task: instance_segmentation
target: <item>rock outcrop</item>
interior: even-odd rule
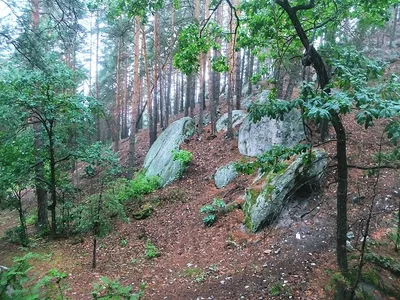
[[[232,113],[232,127],[234,128],[239,125],[243,122],[247,114],[245,111],[241,110],[233,110]],[[227,131],[228,115],[228,113],[225,113],[220,117],[216,123],[216,128],[217,132],[223,131],[221,130]]]
[[[305,138],[304,130],[300,112],[294,109],[286,115],[282,120],[271,119],[267,117],[263,117],[260,121],[254,123],[250,120],[250,116],[247,116],[240,127],[238,139],[238,148],[240,153],[247,156],[256,156],[270,150],[273,145],[282,145],[288,147],[292,147]],[[267,103],[267,93],[263,92],[258,97],[258,102],[263,103]]]
[[[305,190],[311,187],[318,187],[324,175],[327,164],[327,156],[325,152],[321,150],[313,150],[312,164],[306,164],[303,155],[298,156],[284,171],[277,173],[271,173],[265,175],[260,179],[264,181],[260,187],[256,187],[258,183],[246,190],[246,201],[243,207],[245,218],[245,225],[250,231],[255,232],[272,223],[277,218],[291,196],[297,191],[301,189]]]
[[[146,176],[159,176],[160,180],[160,185],[164,187],[176,178],[182,171],[182,163],[178,161],[173,161],[173,150],[178,151],[180,146],[184,139],[192,136],[195,131],[195,124],[193,119],[189,117],[185,117],[172,123],[168,127],[157,139],[151,147],[146,155],[143,167],[145,171]]]
[[[231,182],[238,176],[238,172],[235,170],[234,166],[234,162],[232,162],[228,164],[217,169],[217,170],[214,176],[215,186],[218,188],[222,188],[226,186]]]

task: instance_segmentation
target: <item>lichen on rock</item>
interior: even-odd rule
[[[311,164],[303,157],[309,153],[306,153],[298,156],[286,169],[276,173],[268,173],[262,177],[263,183],[261,189],[258,190],[251,187],[246,190],[245,201],[243,208],[245,216],[244,222],[246,226],[250,231],[255,232],[272,223],[277,218],[291,196],[299,189],[306,185],[312,185],[319,186],[324,175],[327,164],[327,157],[325,152],[321,150],[313,150],[312,154]]]

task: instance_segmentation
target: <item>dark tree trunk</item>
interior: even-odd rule
[[[137,110],[138,102],[140,106],[140,84],[139,71],[140,49],[140,18],[136,17],[135,21],[134,44],[134,85],[131,106],[131,119],[129,140],[128,163],[128,167],[127,178],[132,179],[134,174],[135,150],[136,127],[138,115]]]
[[[185,102],[184,111],[184,115],[186,118],[189,114],[189,112],[191,93],[191,89],[193,77],[192,75],[188,75],[187,77],[186,84],[186,89]]]
[[[389,48],[393,48],[393,43],[395,39],[396,41],[396,33],[397,25],[398,9],[398,5],[395,5],[393,19],[393,24],[390,36]]]
[[[36,162],[35,167],[35,184],[37,200],[38,218],[38,227],[39,231],[46,232],[48,229],[47,191],[44,185],[45,179],[44,162],[40,156],[40,152],[44,147],[44,142],[42,132],[42,126],[39,122],[35,122],[33,126],[34,134],[34,153]],[[32,6],[32,21],[33,29],[35,30],[38,28],[40,20],[39,9],[39,0],[32,0],[31,4]]]
[[[93,236],[93,240],[92,257],[92,269],[95,269],[96,268],[97,254],[97,239],[95,235]]]
[[[284,83],[283,85],[284,77],[284,73],[279,65],[274,70],[274,74],[275,86],[277,93],[277,97],[278,99],[282,99],[283,97],[283,89]]]
[[[180,84],[178,72],[176,72],[175,79],[175,87],[174,104],[174,109],[173,111],[174,115],[177,115],[179,112],[180,94],[181,84]]]
[[[241,65],[242,67],[241,60],[241,53],[239,50],[237,53],[236,51],[235,74],[235,88],[236,104],[235,106],[236,110],[240,110],[241,108],[241,92],[242,88],[241,73]]]
[[[159,109],[160,119],[160,126],[162,129],[163,130],[165,129],[165,125],[164,123],[165,119],[164,110],[165,103],[164,94],[164,90],[163,77],[161,77],[159,83],[160,81],[160,94],[159,101],[160,105]]]
[[[172,65],[169,66],[168,77],[167,88],[166,97],[166,101],[165,120],[165,124],[167,128],[169,124],[169,117],[171,113],[171,94],[172,76]]]
[[[53,238],[55,238],[57,234],[57,228],[56,211],[57,201],[56,178],[56,164],[55,159],[54,130],[54,120],[49,120],[49,124],[47,125],[46,130],[48,135],[49,145],[49,150],[50,172],[50,189],[51,203],[50,207],[51,215],[51,233]]]
[[[251,95],[253,87],[252,80],[251,80],[253,75],[254,61],[254,56],[250,51],[249,55],[248,70],[248,88],[247,95]]]
[[[120,117],[120,80],[121,58],[121,39],[123,38],[120,38],[117,43],[117,54],[116,75],[116,88],[115,103],[113,115],[114,118],[113,123],[113,136],[114,148],[114,152],[119,152],[120,130],[120,126],[121,122]]]
[[[193,78],[191,79],[190,83],[191,83],[189,96],[190,96],[189,100],[190,104],[190,113],[189,111],[190,117],[194,117],[195,102],[196,90],[196,75],[194,74],[189,75]]]
[[[334,111],[330,111],[331,120],[336,133],[337,143],[337,158],[338,166],[337,177],[338,181],[337,192],[337,261],[340,271],[346,279],[348,276],[348,266],[346,245],[347,223],[347,174],[348,172],[346,146],[346,136],[345,129],[339,115]],[[287,0],[274,0],[288,15],[306,51],[303,61],[303,66],[312,65],[316,71],[318,77],[318,81],[321,88],[325,93],[329,94],[330,90],[328,85],[330,79],[322,58],[316,49],[311,45],[305,32],[296,14],[297,11],[292,8]],[[310,9],[314,7],[314,1],[311,0],[309,5],[305,9]],[[343,290],[343,299],[347,296]]]
[[[211,132],[210,131],[211,136],[212,136],[216,135],[217,131],[216,130],[216,112],[215,91],[215,87],[214,87],[216,84],[215,79],[216,81],[215,73],[211,68],[211,58],[212,56],[210,51],[208,62],[209,60],[208,69],[209,78],[208,93],[210,112]]]
[[[48,225],[47,191],[44,184],[44,164],[42,159],[40,156],[40,150],[44,148],[44,143],[41,128],[41,124],[37,122],[33,124],[34,130],[34,151],[36,159],[35,170],[35,176],[36,178],[35,183],[37,200],[38,218],[38,227],[39,231],[44,232],[48,231]]]
[[[14,192],[15,197],[16,197],[18,202],[18,206],[17,210],[19,215],[20,225],[20,227],[22,231],[20,233],[20,241],[23,247],[28,246],[29,242],[27,231],[25,216],[24,211],[22,205],[22,196],[21,191],[17,191],[19,192]]]
[[[184,96],[184,76],[185,75],[181,74],[181,78],[180,93],[180,107],[179,111],[182,112],[184,111],[184,106],[185,108],[184,101],[185,97]],[[187,114],[184,115],[187,116]]]

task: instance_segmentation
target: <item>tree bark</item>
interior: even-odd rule
[[[185,97],[184,96],[184,76],[185,75],[181,74],[181,78],[180,93],[180,110],[178,111],[183,112],[184,112],[184,106],[185,108],[184,101]],[[187,115],[188,114],[184,115],[187,116]]]
[[[114,148],[114,152],[117,153],[119,152],[120,128],[120,92],[119,94],[120,88],[120,75],[121,53],[121,39],[123,38],[119,38],[117,44],[117,54],[116,75],[116,83],[115,102],[113,116],[114,120],[113,125],[113,136]]]
[[[177,115],[179,112],[180,94],[180,90],[181,86],[180,85],[179,76],[178,72],[176,72],[175,77],[175,82],[174,87],[175,85],[174,105],[174,109],[173,111],[174,115]]]
[[[161,127],[163,131],[165,129],[164,125],[165,127],[164,120],[165,122],[165,117],[164,113],[165,113],[164,109],[165,105],[165,100],[164,95],[165,97],[164,90],[164,78],[161,76],[159,80],[160,92],[159,103],[160,103],[159,107],[160,119],[160,127]],[[161,70],[160,71],[161,73]]]
[[[96,18],[96,46],[95,71],[96,75],[95,82],[95,95],[97,102],[99,99],[99,72],[98,68],[99,64],[99,43],[100,37],[99,22],[99,11],[97,11]],[[96,114],[96,123],[97,141],[101,141],[102,140],[101,135],[101,120],[99,114]]]
[[[235,90],[236,104],[235,106],[236,110],[240,110],[241,108],[241,92],[242,88],[241,73],[241,53],[242,52],[238,51],[236,53],[236,60],[235,65],[236,63],[235,70]]]
[[[215,136],[217,132],[216,129],[216,108],[214,94],[215,76],[214,72],[211,67],[212,55],[212,51],[210,51],[207,56],[208,64],[207,73],[208,71],[208,95],[210,111],[211,132],[210,133],[211,136]]]
[[[153,70],[153,125],[151,129],[152,129],[150,135],[150,146],[154,143],[157,138],[158,111],[158,76],[159,78],[158,71],[159,73],[158,66],[158,28],[159,30],[158,21],[158,14],[156,11],[154,14],[154,40],[153,49],[154,53]]]
[[[121,122],[121,138],[123,139],[127,138],[129,134],[128,131],[128,102],[128,80],[129,82],[128,75],[128,49],[126,49],[126,52],[124,56],[123,63],[124,74],[123,76],[124,80],[123,88],[122,111],[121,117],[122,115]]]
[[[150,80],[150,76],[148,66],[148,62],[147,51],[145,33],[144,29],[142,28],[143,51],[143,52],[145,63],[146,84],[146,99],[148,111],[149,118],[148,119],[149,133],[150,143],[150,147],[155,140],[153,136],[154,135],[153,130],[154,132],[153,125],[154,127],[153,118],[153,108],[151,95]]]
[[[55,152],[54,127],[54,120],[49,120],[47,126],[45,126],[48,137],[49,143],[49,149],[50,173],[50,190],[51,202],[50,206],[51,216],[51,233],[53,238],[55,238],[57,234],[57,228],[56,211],[57,201],[56,178],[56,171]]]
[[[190,102],[191,95],[190,97],[191,91],[191,89],[193,77],[192,75],[187,75],[186,86],[185,104],[184,107],[184,115],[186,118],[189,114]]]
[[[45,173],[44,169],[44,165],[43,161],[40,156],[40,152],[44,147],[44,143],[42,133],[42,125],[38,122],[33,123],[34,137],[34,153],[36,161],[35,168],[35,178],[36,176],[35,184],[37,200],[38,218],[38,227],[39,231],[46,232],[48,228],[47,194],[47,190],[43,185]],[[38,30],[40,20],[39,9],[39,0],[32,0],[31,4],[32,6],[32,25],[34,30]]]
[[[347,225],[347,174],[348,172],[346,146],[346,134],[345,129],[339,115],[334,111],[330,111],[331,120],[336,133],[337,141],[336,145],[338,166],[337,177],[338,181],[337,192],[337,261],[340,271],[346,279],[348,276],[348,267],[346,243]],[[303,66],[312,65],[317,72],[319,85],[324,92],[328,94],[330,93],[330,89],[328,85],[330,79],[322,58],[316,49],[311,45],[305,32],[297,16],[296,11],[292,8],[287,0],[274,0],[288,15],[306,51],[303,61]],[[312,8],[314,1],[310,1],[311,6],[308,8]]]
[[[397,20],[398,18],[398,5],[395,5],[393,19],[393,24],[390,36],[390,39],[389,48],[393,48],[393,43],[396,39]]]
[[[254,55],[249,50],[249,55],[248,70],[249,68],[248,75],[248,88],[247,95],[251,95],[252,93],[253,86],[252,81],[254,65]]]
[[[129,180],[133,178],[134,171],[135,141],[136,136],[137,110],[137,105],[140,101],[140,86],[139,71],[140,49],[140,18],[136,16],[135,21],[134,46],[134,83],[132,99],[131,106],[131,119],[129,141],[128,164],[128,172],[127,176]]]

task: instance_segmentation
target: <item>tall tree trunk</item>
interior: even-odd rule
[[[123,96],[122,117],[121,119],[122,123],[121,134],[121,138],[124,139],[128,137],[128,101],[128,80],[129,82],[128,73],[128,49],[126,49],[126,52],[124,56],[124,64],[123,62],[124,70],[124,83],[123,88],[124,88],[123,92]]]
[[[249,49],[249,53],[248,70],[248,86],[247,95],[251,95],[252,94],[253,86],[252,79],[253,75],[254,63],[254,53],[253,55]]]
[[[158,71],[159,73],[158,66],[158,27],[158,14],[156,11],[154,14],[154,41],[153,50],[154,52],[153,71],[153,123],[152,131],[150,134],[150,145],[152,145],[156,139],[157,138],[157,134],[158,112],[158,76],[159,78]]]
[[[116,75],[116,83],[115,102],[113,116],[113,136],[114,148],[114,152],[117,153],[119,152],[120,128],[120,76],[121,54],[121,39],[123,38],[119,38],[117,44],[117,54]]]
[[[240,50],[236,52],[235,80],[235,90],[236,104],[235,106],[236,110],[240,110],[241,108],[241,92],[242,88],[241,73],[241,65],[242,67],[241,60],[241,54]]]
[[[180,110],[178,111],[183,112],[184,112],[184,107],[186,107],[186,105],[184,103],[184,99],[186,98],[184,94],[184,76],[185,75],[181,74],[181,83],[180,87],[181,91],[180,96]],[[185,113],[185,116],[187,116],[187,113]]]
[[[214,74],[213,87],[214,85],[213,92],[213,96],[215,107],[215,112],[219,111],[218,110],[220,94],[221,94],[221,73],[217,72],[213,72]],[[217,8],[216,17],[216,24],[220,26],[222,26],[223,20],[223,12],[222,7]],[[220,50],[214,49],[214,53],[213,56],[215,60],[219,59],[221,55]],[[221,38],[217,38],[217,41],[216,39],[217,44],[222,44],[222,42]]]
[[[55,150],[54,124],[54,120],[49,120],[47,126],[45,126],[49,142],[49,146],[48,150],[50,166],[50,190],[51,202],[50,206],[51,216],[51,233],[53,238],[55,238],[57,234],[57,221],[56,217],[57,195],[56,171]]]
[[[165,105],[164,92],[164,86],[163,82],[164,78],[162,77],[161,76],[159,80],[160,92],[159,103],[160,103],[159,107],[160,119],[160,127],[161,127],[163,131],[165,129],[164,125],[165,126],[164,122],[165,120],[164,109]]]
[[[185,104],[184,109],[184,115],[186,118],[189,114],[190,103],[191,95],[191,90],[193,77],[190,73],[190,75],[187,75],[186,86]]]
[[[168,75],[166,95],[165,103],[166,101],[165,118],[165,127],[168,127],[169,123],[169,117],[171,113],[171,94],[172,76],[172,62],[170,62],[170,65],[168,71]]]
[[[390,39],[389,48],[393,48],[393,43],[395,39],[396,41],[396,31],[397,27],[398,13],[398,5],[396,4],[394,8],[393,20],[393,24],[391,30]]]
[[[241,92],[242,88],[241,77],[240,75],[242,71],[241,68],[241,50],[236,50],[236,38],[237,38],[236,34],[234,34],[233,39],[235,39],[233,42],[233,48],[232,50],[234,54],[233,61],[235,73],[234,74],[234,81],[233,81],[236,101],[236,103],[235,107],[238,111],[241,107]],[[236,9],[236,15],[240,18],[239,1],[241,0],[233,0],[233,3]],[[234,16],[234,29],[233,27],[234,32],[236,32],[235,26],[238,26],[236,18]]]
[[[205,79],[206,59],[206,55],[203,53],[201,53],[199,59],[200,63],[199,82],[199,93],[198,97],[199,107],[199,117],[197,127],[197,134],[199,135],[202,133],[203,129],[204,104],[205,100]],[[194,16],[195,20],[194,20],[197,25],[201,24],[200,23],[200,2],[201,1],[197,0],[195,2],[195,14]],[[208,7],[207,3],[205,7]],[[205,9],[204,12],[205,14]]]
[[[136,133],[141,129],[143,128],[143,110],[145,109],[144,104],[145,103],[144,98],[144,80],[142,76],[140,76],[140,69],[139,72],[139,101],[137,104],[138,119],[136,122]]]
[[[92,89],[92,63],[93,57],[92,59],[93,53],[93,43],[92,39],[93,29],[93,13],[94,12],[90,11],[89,23],[89,67],[88,82],[89,89],[88,94],[91,96],[93,96]]]
[[[173,112],[175,116],[176,115],[179,113],[180,93],[181,85],[179,78],[179,74],[180,73],[176,72],[174,82],[175,89],[174,102],[174,108]]]
[[[35,182],[37,202],[38,218],[38,228],[40,232],[46,232],[48,229],[48,217],[47,190],[44,183],[45,181],[44,163],[40,155],[41,150],[44,148],[44,144],[41,125],[39,122],[35,122],[33,126],[34,130],[34,154],[36,159],[35,168]]]
[[[144,57],[145,64],[146,84],[146,99],[148,111],[149,119],[148,117],[149,134],[150,142],[150,146],[152,145],[155,140],[154,136],[154,132],[152,132],[156,129],[153,129],[154,124],[153,119],[153,108],[151,95],[150,80],[150,76],[149,72],[148,63],[147,51],[145,33],[144,28],[142,28],[143,53]]]
[[[95,57],[96,55],[95,62],[95,71],[96,75],[95,80],[95,96],[97,101],[99,101],[99,72],[98,68],[99,64],[99,43],[100,37],[99,22],[99,11],[97,11],[96,16],[96,52]],[[101,120],[99,114],[96,114],[96,123],[97,141],[101,141],[102,140],[101,135]]]
[[[275,86],[277,93],[277,97],[278,99],[282,99],[283,97],[283,89],[284,73],[280,65],[277,65],[274,69],[274,76]]]
[[[227,138],[233,138],[232,115],[233,102],[235,77],[236,70],[236,61],[235,57],[236,51],[235,52],[236,38],[236,19],[234,15],[234,12],[232,8],[230,8],[230,17],[231,15],[229,26],[229,30],[231,33],[231,40],[228,46],[229,70],[227,76],[227,95],[226,99],[228,107],[227,130],[226,134]],[[237,0],[234,0],[234,5],[237,6]]]
[[[336,249],[337,253],[337,261],[340,271],[346,279],[348,276],[348,266],[346,242],[347,226],[347,178],[348,172],[346,146],[346,132],[340,117],[334,110],[330,111],[331,121],[335,130],[337,139],[336,147],[338,167],[337,174],[338,185],[337,186],[337,245]],[[329,83],[330,79],[323,60],[318,52],[309,41],[308,37],[297,16],[296,11],[292,8],[287,0],[275,0],[276,3],[287,13],[306,52],[305,54],[306,58],[302,61],[306,66],[311,64],[314,68],[318,76],[318,81],[321,89],[330,95]],[[342,299],[346,299],[346,291],[342,290]]]
[[[210,116],[211,130],[210,134],[211,136],[215,136],[217,132],[216,127],[216,106],[214,94],[215,77],[215,73],[212,69],[211,66],[212,56],[212,52],[211,50],[208,54],[207,58],[208,62],[208,66],[207,71],[209,75],[208,76],[208,81],[209,79],[208,86],[208,93],[210,112]]]
[[[44,162],[40,156],[40,152],[44,147],[44,142],[42,132],[42,126],[38,121],[33,124],[34,134],[34,153],[36,161],[35,168],[35,178],[36,176],[35,184],[37,200],[38,218],[38,227],[39,231],[44,232],[48,231],[48,222],[47,199],[47,190],[44,185],[45,179]],[[40,20],[39,9],[39,0],[31,0],[32,10],[32,22],[33,30],[35,31],[38,29]]]
[[[129,141],[128,164],[128,172],[127,176],[129,180],[133,178],[135,148],[136,128],[137,118],[138,114],[136,112],[137,105],[140,101],[140,86],[139,71],[140,49],[140,18],[136,16],[135,21],[134,46],[134,83],[132,100],[131,107],[131,121]]]

